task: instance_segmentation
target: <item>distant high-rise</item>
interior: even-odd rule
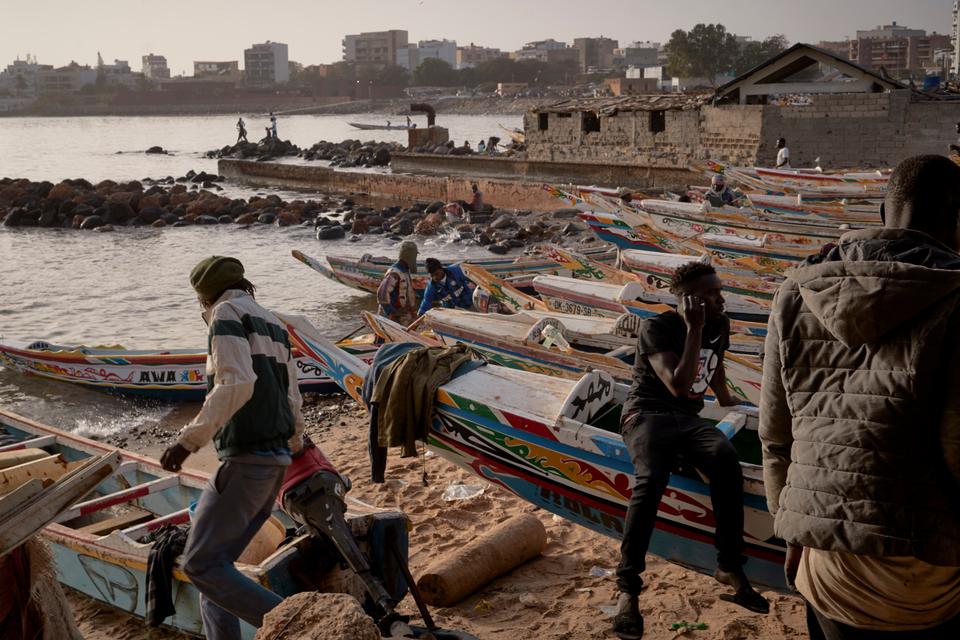
[[[934,33],[930,34],[921,29],[912,29],[893,22],[889,25],[882,25],[870,30],[858,30],[855,39],[837,42],[821,42],[820,47],[853,61],[866,68],[878,71],[882,69],[895,78],[907,78],[926,74],[926,70],[937,66],[937,51],[956,47],[957,20],[955,16],[953,29],[954,37]]]
[[[456,69],[458,48],[456,41],[444,40],[422,40],[415,44],[410,44],[397,50],[395,64],[403,67],[412,71],[426,60],[431,58],[440,59]]]
[[[951,37],[953,50],[952,71],[955,78],[960,78],[960,0],[955,0],[953,10],[952,36]]]
[[[288,48],[286,44],[267,41],[266,43],[252,45],[250,49],[245,49],[244,54],[245,70],[244,68],[245,79],[248,86],[268,86],[289,81],[289,69]]]
[[[167,65],[167,59],[161,55],[150,54],[142,56],[142,72],[145,78],[155,80],[170,79],[170,71]]]
[[[618,41],[603,36],[594,38],[575,38],[573,48],[579,50],[579,59],[581,71],[586,72],[593,70],[606,70],[613,67],[614,51],[619,45]]]
[[[458,47],[456,51],[456,69],[463,69],[472,68],[485,62],[507,56],[499,48],[490,48],[481,46],[477,46],[472,43],[468,46],[464,47]]]
[[[407,47],[408,43],[408,32],[404,30],[390,30],[378,32],[366,32],[358,34],[346,35],[342,41],[343,53],[343,60],[363,65],[369,65],[384,66],[397,64],[398,51]]]

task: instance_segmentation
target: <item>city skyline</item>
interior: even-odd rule
[[[723,4],[698,0],[675,0],[666,8],[650,1],[606,0],[591,3],[588,15],[577,15],[583,3],[561,0],[550,3],[548,16],[542,4],[489,0],[483,4],[483,16],[498,16],[500,21],[479,23],[474,17],[477,4],[460,0],[446,0],[439,12],[440,0],[400,0],[390,3],[360,0],[338,7],[334,18],[329,4],[291,0],[262,10],[262,4],[244,0],[228,3],[190,3],[174,0],[164,5],[172,10],[159,14],[155,2],[103,0],[86,5],[39,0],[7,7],[4,32],[0,38],[0,61],[4,65],[30,53],[42,63],[61,67],[71,61],[94,66],[98,50],[106,61],[126,60],[139,72],[141,57],[151,53],[166,56],[172,75],[192,75],[194,60],[239,60],[243,65],[243,50],[252,44],[269,40],[289,44],[289,58],[305,65],[336,62],[342,58],[341,40],[347,34],[390,29],[407,29],[411,41],[439,38],[455,39],[459,46],[474,44],[513,51],[529,41],[552,38],[569,43],[576,37],[601,35],[619,40],[622,45],[635,40],[666,42],[674,29],[688,29],[698,22],[721,22],[732,32],[758,39],[781,32],[792,42],[816,42],[854,36],[856,31],[892,22],[937,33],[949,33],[953,0],[916,0],[908,6],[894,0],[848,0],[842,4],[825,0],[810,0],[802,4],[777,0],[764,3],[760,11],[750,0],[729,0]],[[259,12],[265,16],[263,20],[248,19]],[[618,16],[635,16],[635,22]],[[49,16],[58,16],[52,25]]]

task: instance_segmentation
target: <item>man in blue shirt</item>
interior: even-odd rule
[[[475,287],[471,281],[464,274],[459,265],[452,265],[446,268],[436,258],[428,258],[425,263],[431,279],[424,292],[423,299],[418,312],[418,316],[424,315],[437,301],[443,308],[460,308],[468,310],[473,310],[472,294]]]

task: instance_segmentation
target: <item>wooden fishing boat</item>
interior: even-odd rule
[[[119,347],[88,347],[80,345],[60,345],[42,341],[20,344],[0,344],[0,365],[18,371],[57,381],[77,384],[116,395],[174,401],[201,401],[207,392],[205,369],[207,354],[205,349],[130,350]],[[338,387],[311,362],[295,352],[300,392],[332,393]],[[374,357],[377,347],[368,336],[341,340],[340,345],[348,351],[369,361]]]
[[[65,510],[41,533],[53,550],[60,582],[101,602],[138,617],[146,616],[147,564],[152,534],[165,525],[187,523],[191,503],[197,499],[210,478],[207,474],[186,469],[175,475],[162,470],[157,460],[133,453],[117,450],[97,442],[67,433],[0,409],[0,451],[39,450],[62,457],[67,463],[116,453],[121,461],[116,473],[102,480],[95,489],[94,496]],[[302,534],[285,540],[296,523],[277,508],[236,564],[238,569],[245,575],[284,597],[306,590],[346,591],[363,598],[363,589],[353,575],[337,567],[325,572],[313,571],[329,559],[331,551],[316,539]],[[348,520],[363,549],[385,548],[387,529],[396,537],[403,552],[407,550],[406,517],[400,512],[379,510],[348,499]],[[176,612],[165,624],[179,631],[196,636],[202,635],[198,593],[180,567],[174,564],[172,593]],[[387,590],[399,600],[406,593],[406,584],[399,574],[384,579]],[[244,639],[251,640],[256,630],[241,621]],[[381,552],[369,554],[375,571],[380,571]]]
[[[624,517],[631,490],[633,467],[624,444],[617,431],[622,397],[615,397],[621,386],[603,372],[593,371],[574,381],[495,366],[485,366],[457,377],[438,389],[435,410],[426,445],[438,455],[548,511],[616,539],[622,538]],[[695,470],[686,469],[672,475],[659,509],[649,551],[663,558],[708,574],[715,570],[714,520],[709,489]],[[766,508],[755,416],[740,414],[721,419],[720,426],[730,437],[740,456],[745,480],[744,510],[747,563],[745,569],[752,582],[783,590],[783,543],[773,535],[773,521]],[[367,365],[328,342],[301,318],[286,318],[288,329],[295,343],[359,402]]]
[[[733,167],[709,160],[706,165],[706,171],[710,173],[721,173],[733,180],[751,189],[761,192],[780,195],[795,194],[799,193],[841,198],[850,197],[873,198],[883,198],[891,174],[891,170],[873,171],[823,172],[816,169],[784,169],[753,167]]]
[[[572,315],[613,318],[619,318],[624,314],[631,314],[645,319],[672,309],[668,304],[641,302],[631,296],[639,285],[611,285],[605,283],[546,276],[534,284],[541,299],[529,296],[477,267],[469,265],[463,267],[472,280],[511,313],[550,312]],[[731,323],[731,349],[743,353],[761,353],[766,332],[766,321],[756,322],[733,319]]]
[[[291,252],[294,258],[326,277],[346,286],[370,293],[375,293],[387,270],[397,261],[393,258],[372,256],[367,254],[358,259],[344,256],[325,256],[326,263],[295,250]],[[471,259],[450,261],[462,264],[476,264],[520,287],[528,286],[534,276],[541,273],[565,274],[564,269],[551,260],[536,256],[522,256],[515,258]],[[616,258],[616,249],[609,247],[596,248],[584,252],[593,259],[605,263],[612,263]],[[411,276],[418,297],[422,295],[428,281],[428,276],[424,262],[418,262],[417,274]]]
[[[387,124],[365,123],[348,122],[347,124],[357,129],[364,130],[407,130],[415,128],[415,125],[399,124]]]

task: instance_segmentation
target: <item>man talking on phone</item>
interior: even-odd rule
[[[678,299],[677,311],[666,312],[642,322],[638,343],[634,379],[622,412],[621,433],[634,465],[635,480],[626,516],[617,581],[619,596],[613,629],[620,638],[633,639],[643,636],[643,621],[637,601],[643,584],[641,577],[661,498],[680,456],[709,479],[716,530],[715,543],[718,553],[718,566],[714,576],[720,583],[734,587],[735,595],[722,597],[756,613],[768,613],[768,602],[752,588],[744,572],[743,511],[743,477],[738,457],[730,441],[713,425],[699,417],[708,387],[723,407],[740,403],[727,389],[723,355],[729,345],[729,320],[725,314],[721,280],[712,266],[693,261],[676,269],[669,289]]]

